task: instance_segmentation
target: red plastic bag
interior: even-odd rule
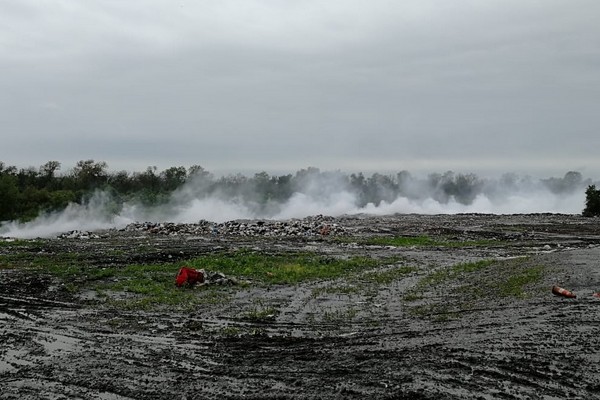
[[[190,287],[198,283],[203,283],[205,279],[203,271],[187,267],[182,267],[178,272],[176,278],[176,286],[180,287],[187,283]]]

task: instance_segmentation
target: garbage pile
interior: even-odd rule
[[[97,239],[101,237],[93,232],[85,231],[73,230],[68,232],[60,234],[56,237],[59,239],[80,239],[84,240],[89,239]]]
[[[227,235],[250,236],[268,236],[272,237],[291,236],[310,236],[341,235],[347,233],[343,227],[335,223],[333,217],[319,215],[298,219],[282,221],[262,220],[239,220],[217,223],[202,220],[195,224],[162,222],[162,223],[149,222],[128,224],[123,230],[128,231],[146,232],[154,234],[167,235]]]

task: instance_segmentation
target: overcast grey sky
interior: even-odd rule
[[[472,172],[480,174],[507,172],[554,175],[576,170],[591,178],[600,178],[600,2],[596,0],[555,1],[501,0],[372,0],[368,1],[184,0],[85,0],[1,0],[0,5],[0,161],[21,167],[36,166],[55,159],[67,169],[83,158],[107,162],[112,170],[140,171],[153,164],[161,170],[173,166],[198,164],[213,172],[292,172],[309,166],[350,171]]]

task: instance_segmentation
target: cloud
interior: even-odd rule
[[[469,1],[326,1],[281,2],[267,1],[87,1],[61,0],[45,4],[32,0],[7,0],[0,7],[0,54],[5,72],[0,79],[9,96],[0,112],[3,130],[11,134],[3,144],[9,156],[46,138],[53,138],[46,148],[31,152],[29,163],[40,164],[50,159],[102,159],[115,168],[203,164],[210,169],[259,170],[283,166],[291,170],[310,165],[331,168],[348,168],[358,164],[377,170],[379,164],[402,170],[430,163],[432,171],[464,164],[476,172],[484,159],[502,164],[502,172],[515,163],[542,166],[558,159],[600,172],[593,149],[600,145],[596,129],[600,120],[595,108],[598,87],[600,4],[585,0],[576,7],[565,2]],[[23,163],[21,156],[2,160],[9,163]],[[61,105],[59,110],[42,109],[43,104]]]

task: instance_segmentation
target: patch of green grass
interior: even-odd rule
[[[193,292],[176,289],[170,289],[162,290],[144,294],[138,294],[131,298],[120,299],[110,298],[107,302],[110,306],[121,309],[128,310],[138,310],[173,309],[181,311],[192,311],[203,305],[208,303],[212,305],[216,298],[211,296],[207,297],[201,296],[196,296]],[[218,298],[219,302],[229,301],[230,297],[226,295]]]
[[[419,247],[423,246],[450,247],[454,248],[459,247],[468,247],[489,246],[501,243],[500,241],[496,240],[481,239],[479,240],[467,240],[443,239],[434,239],[428,236],[381,236],[358,241],[359,243],[367,245],[375,245],[401,247],[410,247],[415,246]]]
[[[468,274],[482,270],[488,267],[494,263],[494,260],[482,260],[474,262],[462,263],[454,265],[449,268],[440,269],[431,273],[422,279],[418,284],[418,288],[422,289],[427,287],[436,286],[451,280],[455,279],[461,275]]]
[[[403,300],[407,302],[412,302],[422,300],[425,296],[425,292],[429,290],[436,292],[440,292],[440,286],[459,279],[466,279],[469,275],[483,270],[494,264],[494,260],[487,259],[474,262],[460,263],[447,268],[443,268],[432,272],[423,278],[403,296]],[[460,285],[454,291],[468,296],[470,291],[476,292],[480,290],[478,286],[464,285]],[[429,311],[438,306],[428,306]],[[415,315],[416,315],[420,315],[418,311]]]
[[[398,247],[421,246],[428,246],[433,245],[438,242],[426,236],[418,236],[414,237],[408,236],[402,236],[386,237],[382,236],[380,237],[376,237],[370,238],[361,243],[369,245],[374,245],[393,246]]]
[[[211,254],[192,259],[185,263],[168,263],[140,265],[96,267],[88,265],[78,254],[59,254],[30,257],[20,263],[51,274],[67,285],[70,292],[75,293],[82,289],[95,289],[100,297],[109,305],[127,309],[148,309],[164,307],[188,310],[203,304],[219,304],[230,300],[232,288],[208,286],[193,290],[175,287],[175,276],[182,264],[198,269],[203,268],[210,271],[218,271],[232,277],[251,280],[255,284],[292,284],[314,280],[327,280],[362,272],[366,269],[370,269],[389,261],[362,257],[342,259],[311,253],[295,253],[267,254],[244,250]],[[254,317],[260,318],[258,311]]]
[[[354,257],[346,259],[341,259],[320,255],[315,253],[265,254],[243,250],[238,252],[209,255],[193,259],[188,264],[195,268],[203,268],[210,270],[220,271],[228,275],[247,278],[253,281],[260,281],[271,284],[291,284],[314,280],[324,280],[338,278],[353,272],[372,268],[384,262],[366,257]]]
[[[512,260],[494,263],[493,268],[487,272],[482,276],[475,276],[465,280],[463,291],[468,291],[471,298],[476,299],[511,298],[527,298],[530,294],[530,289],[534,288],[535,284],[541,281],[548,269],[541,265],[531,265],[526,257]]]
[[[70,293],[77,293],[79,290],[78,286],[73,283],[69,282],[68,282],[64,284],[64,286],[65,290]]]
[[[516,274],[508,277],[499,285],[499,293],[501,297],[509,297],[522,298],[526,297],[525,288],[528,286],[540,281],[544,274],[544,267],[540,266],[535,266],[523,270]]]
[[[362,275],[360,278],[368,282],[387,285],[397,280],[401,279],[417,270],[417,267],[405,266],[393,268],[383,271],[370,271]]]
[[[219,304],[230,300],[230,295],[221,287],[207,287],[202,290],[191,290],[187,288],[179,288],[175,286],[174,281],[179,266],[175,264],[155,264],[153,265],[132,265],[122,268],[108,268],[103,272],[90,276],[91,280],[96,281],[93,285],[98,292],[104,293],[119,292],[125,292],[134,295],[132,298],[114,299],[110,301],[111,305],[126,309],[150,309],[158,307],[163,307],[190,310],[204,304]]]
[[[242,334],[242,329],[238,327],[234,326],[228,326],[221,328],[219,331],[220,334],[224,336],[237,336],[241,334]]]
[[[414,290],[409,290],[403,297],[404,300],[408,302],[411,302],[423,299],[423,294]]]
[[[407,276],[417,270],[417,267],[407,266],[400,267],[394,266],[385,270],[370,270],[364,273],[357,272],[346,277],[351,280],[351,283],[343,283],[314,288],[311,293],[311,298],[316,298],[324,294],[339,295],[346,295],[350,296],[356,294],[365,294],[376,295],[379,285],[388,285]]]
[[[294,284],[307,281],[326,280],[359,275],[378,266],[389,264],[391,259],[377,259],[366,257],[337,258],[310,252],[269,254],[246,250],[215,253],[195,258],[185,263],[166,263],[143,265],[113,266],[102,267],[90,264],[90,260],[78,253],[30,253],[22,252],[0,256],[0,268],[25,268],[38,270],[52,275],[66,287],[68,291],[74,294],[82,290],[96,290],[99,300],[110,306],[131,310],[163,308],[189,310],[204,304],[219,304],[230,300],[232,288],[207,286],[192,290],[188,288],[177,288],[174,283],[177,271],[183,264],[198,269],[203,268],[210,271],[219,271],[229,276],[250,281],[254,284]],[[366,280],[376,282],[389,282],[402,276],[406,271],[400,268],[399,271],[367,274]],[[274,311],[263,307],[248,314],[248,318],[261,320]]]
[[[254,309],[242,315],[242,319],[244,319],[255,322],[262,322],[273,321],[276,317],[279,312],[276,308],[272,307],[268,307],[264,308],[255,307]]]
[[[362,285],[348,284],[340,284],[338,285],[334,285],[316,288],[312,289],[311,294],[311,298],[316,298],[324,294],[350,295],[360,293],[363,289]]]
[[[501,240],[483,239],[479,239],[477,240],[453,240],[443,241],[437,244],[438,246],[445,247],[455,248],[466,247],[485,247],[497,245],[505,243]]]
[[[443,304],[435,303],[433,304],[426,304],[412,307],[408,309],[409,314],[421,318],[425,318],[433,321],[440,322],[445,322],[456,319],[460,318],[460,313],[454,312],[451,308],[449,304]]]
[[[485,296],[485,288],[480,286],[476,286],[472,284],[466,284],[456,287],[458,288],[453,289],[453,293],[455,293],[466,298],[470,298],[475,299],[481,298]]]
[[[495,260],[488,259],[486,260],[482,260],[474,262],[461,263],[454,265],[451,269],[453,273],[457,274],[477,272],[478,271],[486,268],[491,265],[495,263]]]
[[[546,267],[538,265],[532,265],[525,259],[502,261],[484,260],[479,262],[458,264],[446,269],[435,271],[424,278],[404,297],[404,301],[426,300],[427,303],[408,308],[413,315],[441,320],[440,317],[452,310],[452,318],[460,316],[462,311],[469,311],[478,304],[492,304],[503,299],[511,298],[522,299],[531,295],[531,291],[536,289],[535,285],[541,281],[546,272]],[[434,298],[428,298],[424,295],[427,291],[435,294]]]
[[[346,309],[339,309],[328,311],[324,311],[322,315],[322,322],[337,324],[343,324],[351,322],[358,314],[358,310],[355,308],[350,308]]]
[[[21,252],[14,254],[6,254],[0,256],[0,268],[32,268],[43,269],[55,267],[70,267],[78,263],[79,255],[75,253],[47,254]]]

